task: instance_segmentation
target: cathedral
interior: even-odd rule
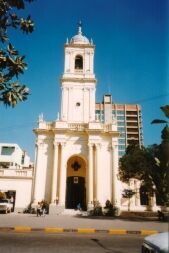
[[[58,208],[75,209],[80,202],[82,209],[92,208],[94,201],[99,201],[101,205],[105,205],[106,200],[108,199],[117,204],[119,199],[118,192],[118,186],[119,182],[117,177],[118,171],[118,134],[116,121],[112,122],[108,114],[106,123],[101,123],[96,117],[95,113],[96,79],[94,71],[94,59],[95,45],[83,35],[81,25],[79,25],[77,34],[68,41],[68,39],[64,47],[64,72],[61,79],[61,110],[60,115],[57,120],[51,123],[44,121],[42,115],[39,119],[38,127],[34,131],[37,137],[36,144],[36,154],[34,192],[34,204],[45,198],[50,204],[50,212],[57,212]]]
[[[83,35],[81,26],[79,23],[77,34],[65,42],[64,49],[64,70],[61,79],[61,110],[56,120],[52,122],[47,122],[43,119],[43,115],[39,116],[38,126],[34,131],[36,136],[35,169],[35,174],[33,198],[33,205],[36,205],[38,201],[45,200],[49,203],[49,214],[56,214],[66,209],[76,209],[80,203],[82,210],[88,210],[92,208],[97,201],[101,206],[105,206],[105,202],[109,200],[116,206],[127,208],[126,200],[122,198],[122,191],[125,186],[118,180],[118,163],[119,159],[118,146],[120,135],[117,122],[117,117],[112,117],[112,103],[110,95],[104,95],[104,120],[100,120],[96,111],[96,84],[97,82],[94,71],[94,60],[95,46],[92,41]],[[134,210],[141,207],[139,193],[138,191],[130,202]],[[135,180],[131,182],[131,188],[140,189],[140,183]],[[140,111],[137,105],[137,111],[134,107],[134,115],[138,120]],[[130,112],[130,126],[132,116]],[[128,137],[134,137],[128,134]]]

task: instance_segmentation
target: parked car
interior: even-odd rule
[[[169,253],[169,232],[163,232],[165,233],[161,233],[152,235],[145,237],[144,241],[143,242],[142,249],[142,253]]]
[[[12,211],[13,205],[10,201],[11,200],[5,199],[0,199],[0,211],[5,212],[7,215],[8,211],[10,213]]]

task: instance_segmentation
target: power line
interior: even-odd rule
[[[132,102],[134,104],[138,104],[143,102],[147,102],[158,99],[160,98],[169,96],[169,93],[165,93],[167,94],[162,94],[160,95],[147,98],[146,98]]]

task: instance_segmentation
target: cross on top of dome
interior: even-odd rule
[[[82,34],[82,23],[80,20],[78,23],[78,34],[72,37],[70,41],[71,44],[90,44],[89,40],[88,39],[88,38],[83,35]]]
[[[82,35],[82,22],[80,20],[78,23],[78,34]]]

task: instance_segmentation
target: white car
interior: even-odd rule
[[[10,213],[13,207],[13,204],[7,199],[0,199],[0,213],[1,211],[6,213],[7,215],[8,211]]]
[[[148,236],[145,238],[142,247],[142,253],[169,253],[169,232],[165,232],[161,233]]]

